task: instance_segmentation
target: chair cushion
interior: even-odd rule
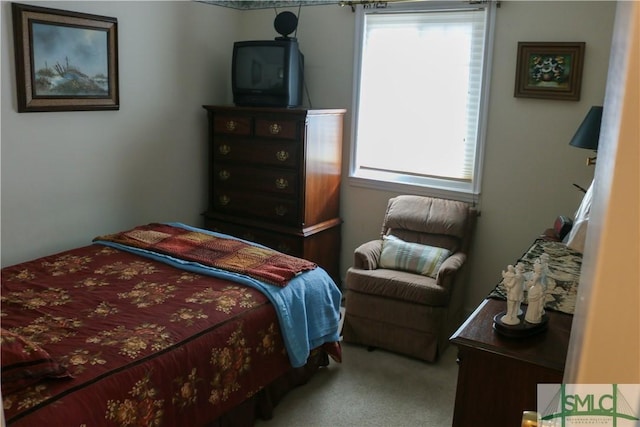
[[[450,256],[451,252],[447,249],[414,243],[406,242],[392,235],[383,236],[382,249],[379,265],[382,268],[397,269],[425,275],[435,279],[440,267],[446,258]]]
[[[346,283],[348,290],[371,295],[375,295],[427,306],[446,306],[449,302],[450,294],[448,289],[437,284],[433,278],[404,271],[380,268],[373,270],[363,270],[350,267],[347,272]]]

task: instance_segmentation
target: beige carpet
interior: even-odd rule
[[[287,394],[275,409],[274,419],[266,421],[258,421],[257,427],[282,427],[385,426],[402,427],[407,426],[450,427],[452,421],[457,375],[456,348],[450,345],[437,363],[431,364],[381,350],[369,352],[363,347],[343,343],[343,364],[332,362],[329,367],[321,370],[306,384],[293,390]]]

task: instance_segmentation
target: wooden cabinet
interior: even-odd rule
[[[562,383],[572,321],[573,316],[548,310],[549,322],[547,331],[524,338],[507,338],[493,330],[493,317],[506,309],[506,301],[486,299],[454,334],[450,341],[458,347],[458,359],[459,369],[453,423],[453,427],[463,427],[480,425],[513,426],[521,425],[522,412],[526,410],[537,411],[537,383]]]
[[[209,205],[204,215],[206,228],[260,243],[282,252],[314,261],[326,270],[339,284],[340,228],[342,222],[339,215],[343,116],[345,109],[315,110],[300,108],[260,108],[217,106],[204,106],[208,113],[209,131]]]

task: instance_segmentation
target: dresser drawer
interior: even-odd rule
[[[260,218],[276,223],[291,225],[300,225],[299,213],[298,205],[296,200],[276,197],[265,194],[261,194],[255,191],[229,190],[214,188],[210,202],[216,211],[228,215],[237,215],[245,217]]]
[[[298,126],[300,122],[291,120],[266,119],[256,118],[255,121],[255,135],[259,137],[291,139],[298,139]]]
[[[252,131],[252,118],[247,116],[219,115],[214,116],[214,132],[222,134],[245,136],[251,135]]]
[[[295,170],[287,169],[261,169],[249,167],[244,167],[230,163],[223,163],[215,162],[213,165],[213,174],[212,178],[214,187],[221,191],[225,190],[242,189],[251,190],[255,192],[269,192],[286,196],[297,196],[299,189],[299,177]]]
[[[271,232],[257,228],[237,225],[210,219],[206,219],[206,228],[210,230],[226,234],[246,240],[264,245],[270,248],[286,254],[298,257],[302,257],[303,253],[303,241],[300,237],[281,234]]]
[[[294,168],[298,166],[300,153],[300,145],[293,141],[238,140],[234,140],[220,137],[215,140],[213,148],[213,156],[216,161],[225,161],[236,162],[245,164],[250,163],[272,166]]]

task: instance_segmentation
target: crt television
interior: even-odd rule
[[[232,88],[234,104],[238,106],[295,107],[302,105],[302,99],[304,72],[304,57],[300,51],[296,39],[291,39],[282,38],[274,40],[254,41],[239,41],[234,43],[232,61]]]

